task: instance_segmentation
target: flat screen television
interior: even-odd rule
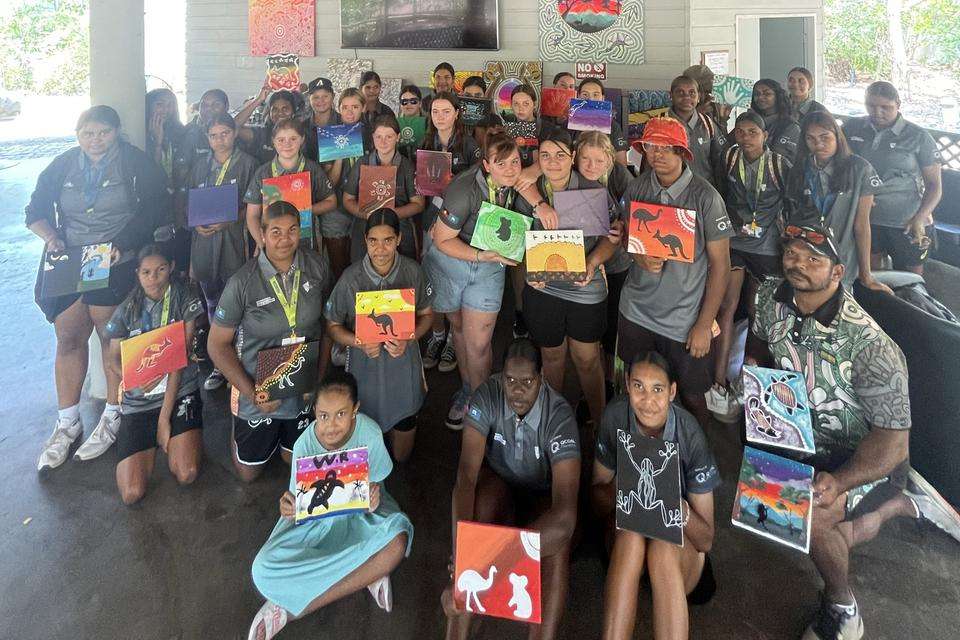
[[[498,0],[341,0],[341,48],[455,49],[499,50],[498,15]]]

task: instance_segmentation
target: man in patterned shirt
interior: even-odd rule
[[[816,467],[810,555],[824,581],[821,608],[801,640],[860,640],[864,626],[848,580],[849,549],[876,536],[881,524],[894,517],[926,518],[960,540],[960,515],[908,465],[909,437],[911,422],[906,362],[899,348],[841,285],[844,269],[831,236],[825,228],[790,226],[784,234],[782,264],[785,280],[768,280],[757,292],[756,313],[748,345],[746,364],[758,364],[803,373],[813,411],[816,453],[804,461]]]

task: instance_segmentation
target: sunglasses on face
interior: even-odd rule
[[[406,99],[400,99],[399,104],[405,106],[412,105],[416,105],[420,103],[420,99],[416,98],[408,98]]]

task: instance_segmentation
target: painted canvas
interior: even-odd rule
[[[513,61],[494,60],[486,62],[484,71],[482,76],[488,87],[487,95],[492,98],[494,108],[504,113],[512,113],[511,100],[511,92],[517,86],[524,83],[532,85],[537,93],[539,102],[539,93],[542,81],[542,62],[538,60],[534,61]]]
[[[606,189],[596,188],[597,189],[568,190],[555,192],[553,206],[557,213],[559,221],[559,228],[565,230],[582,230],[584,237],[608,235],[610,228],[608,201],[609,196]]]
[[[188,227],[206,226],[226,222],[236,222],[238,218],[238,184],[226,184],[219,186],[191,189],[188,193]]]
[[[298,173],[266,178],[263,179],[261,189],[264,207],[278,201],[285,201],[296,207],[300,214],[300,234],[301,242],[311,242],[313,235],[313,223],[311,177],[309,172],[304,171]]]
[[[129,390],[143,386],[166,374],[179,370],[187,365],[184,324],[182,321],[178,321],[121,341],[122,380],[124,389]]]
[[[518,262],[523,259],[525,248],[525,234],[532,226],[532,218],[487,202],[483,202],[479,210],[474,232],[471,241],[471,246],[483,250],[492,250],[504,257]]]
[[[101,289],[108,286],[111,264],[112,243],[100,243],[98,244],[86,245],[81,248],[80,269],[80,277],[77,292],[83,292]]]
[[[631,144],[638,140],[642,134],[643,125],[651,118],[666,115],[671,105],[670,91],[637,89],[627,93],[627,127],[624,129]]]
[[[274,90],[278,90],[285,89],[293,91],[299,91],[300,79],[300,75],[299,56],[295,54],[277,54],[266,57],[267,71],[267,83],[270,88]]]
[[[399,103],[400,91],[403,85],[403,78],[387,78],[385,77],[381,79],[381,88],[380,101],[392,109],[395,114],[400,114],[400,107]]]
[[[415,189],[418,194],[428,196],[442,196],[452,179],[452,154],[447,152],[418,149],[416,155]]]
[[[554,87],[544,87],[541,92],[541,99],[540,112],[541,116],[553,117],[562,120],[566,120],[569,110],[570,100],[576,98],[576,91],[573,89],[566,89]]]
[[[264,56],[281,53],[293,53],[303,57],[311,57],[315,55],[315,21],[316,15],[315,0],[249,0],[248,24],[250,56]]]
[[[322,163],[339,159],[358,157],[364,155],[362,122],[352,124],[334,125],[317,128],[318,142],[318,161]]]
[[[47,252],[43,254],[40,299],[48,299],[64,295],[77,293],[77,288],[79,283],[81,248],[67,249],[63,251]]]
[[[612,114],[612,104],[608,101],[595,101],[576,98],[571,101],[568,115],[567,128],[571,130],[586,131],[599,131],[610,134],[611,130]]]
[[[531,148],[535,148],[539,147],[539,140],[537,136],[537,123],[525,121],[512,121],[504,123],[504,127],[507,134],[515,139],[516,143],[520,146]]]
[[[491,107],[491,100],[480,98],[460,97],[460,115],[465,126],[475,126],[485,118],[490,113]]]
[[[732,514],[732,524],[779,543],[804,552],[809,553],[814,471],[812,466],[749,447],[745,447]]]
[[[804,378],[800,373],[747,365],[743,366],[744,406],[747,441],[812,454],[816,451],[814,440],[811,410]]]
[[[526,231],[526,262],[527,266],[526,281],[533,282],[578,281],[586,277],[586,267],[583,231],[578,230],[552,230],[548,231]]]
[[[340,93],[345,89],[351,87],[358,87],[362,74],[373,69],[373,61],[369,59],[349,58],[327,58],[327,75],[334,87],[334,105],[339,99]]]
[[[400,130],[398,145],[403,146],[408,146],[419,147],[424,138],[426,125],[426,118],[422,116],[412,116],[406,117],[402,116],[398,118]]]
[[[544,61],[559,62],[575,62],[587,60],[612,64],[624,64],[637,65],[645,62],[644,40],[645,16],[643,0],[538,0],[539,47],[540,56]]]
[[[631,202],[628,226],[628,252],[684,262],[693,262],[695,246],[696,212],[692,210],[673,207],[667,205],[636,202]]]
[[[397,166],[384,166],[361,165],[358,189],[358,205],[362,214],[367,215],[381,208],[393,208],[395,202],[396,190]]]
[[[635,437],[629,431],[618,429],[617,466],[616,526],[648,537],[666,541],[678,545],[683,546],[683,524],[679,449],[677,443],[640,435]]]
[[[750,108],[754,82],[745,78],[733,76],[716,76],[714,80],[713,93],[715,100],[720,103],[729,105],[733,107]]]
[[[499,49],[497,0],[436,0],[414,4],[399,1],[365,0],[340,0],[341,48],[412,49]]]
[[[478,614],[531,623],[541,623],[540,532],[460,520],[457,527],[454,574],[455,579],[454,602],[458,610]]]
[[[415,289],[393,289],[377,291],[357,292],[355,300],[355,335],[357,344],[371,344],[385,342],[389,340],[410,340],[414,338],[416,321]]]
[[[368,511],[370,507],[369,467],[368,448],[362,447],[319,455],[296,458],[295,524],[299,525],[312,520]]]
[[[258,404],[286,398],[300,397],[313,391],[317,381],[319,354],[319,342],[315,341],[284,345],[258,351],[255,384],[255,399]]]

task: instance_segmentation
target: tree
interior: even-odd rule
[[[19,0],[15,5],[6,7],[0,18],[0,77],[4,88],[46,94],[77,95],[89,90],[89,33],[86,0]]]

